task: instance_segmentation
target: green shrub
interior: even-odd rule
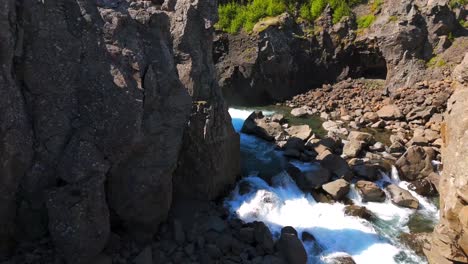
[[[366,0],[248,0],[246,5],[235,2],[219,5],[219,20],[215,28],[231,33],[235,33],[242,29],[250,33],[257,22],[266,17],[272,16],[276,16],[288,10],[291,11],[299,6],[299,16],[304,20],[313,21],[321,15],[328,4],[330,5],[333,11],[333,23],[338,23],[343,17],[351,14],[351,6],[366,2]]]
[[[305,3],[301,5],[299,12],[299,16],[303,19],[310,21],[314,20],[313,19],[312,14],[311,16],[311,12],[310,5],[307,3]]]
[[[228,3],[224,5],[220,5],[218,9],[219,16],[219,20],[216,26],[217,28],[230,32],[231,25],[233,20],[238,16],[239,9],[241,8],[238,4],[234,3]]]
[[[320,16],[324,10],[327,4],[327,1],[325,0],[311,0],[311,15],[314,20]]]
[[[357,22],[358,28],[360,28],[361,29],[370,27],[370,26],[375,20],[375,16],[372,14],[371,14],[357,18]]]
[[[254,25],[261,19],[268,16],[276,16],[286,11],[286,0],[251,0],[247,5],[243,5],[233,2],[222,5],[218,7],[219,20],[215,28],[231,33],[236,33],[242,28],[249,32],[253,29]]]
[[[346,16],[350,16],[351,12],[351,11],[350,7],[345,3],[347,2],[341,2],[335,9],[334,7],[333,18],[333,23],[335,24],[341,21],[342,18]]]
[[[341,18],[345,16],[349,16],[351,13],[350,5],[351,6],[361,3],[366,0],[310,0],[309,2],[302,5],[300,10],[300,14],[301,18],[311,21],[313,21],[319,17],[323,12],[328,3],[333,10],[333,23],[338,23],[341,19]]]

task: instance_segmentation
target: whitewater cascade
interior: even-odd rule
[[[274,145],[252,136],[241,133],[241,150],[246,176],[240,182],[246,182],[250,187],[249,193],[239,194],[239,184],[225,201],[226,206],[234,216],[246,222],[263,221],[270,229],[277,239],[283,226],[293,226],[300,234],[305,231],[315,236],[317,244],[313,242],[304,243],[308,255],[309,263],[326,263],[334,257],[342,255],[350,255],[357,264],[365,264],[378,263],[382,264],[401,263],[426,263],[426,261],[400,243],[398,237],[403,232],[409,232],[408,224],[410,217],[414,214],[419,214],[426,220],[436,222],[439,210],[430,201],[410,190],[411,194],[419,200],[421,207],[417,210],[408,209],[396,206],[388,199],[382,203],[371,202],[363,203],[352,183],[348,197],[357,205],[364,206],[376,216],[377,220],[369,221],[356,217],[344,215],[345,204],[337,202],[332,204],[316,202],[312,196],[301,191],[292,179],[284,170],[276,174],[271,180],[271,185],[259,177],[256,166],[275,166],[279,163],[287,163],[281,152],[275,149]],[[408,183],[399,179],[397,170],[393,167],[391,175],[383,174],[381,179],[376,183],[382,188],[386,183],[393,183],[407,190]],[[234,127],[239,132],[245,119],[249,116],[252,110],[229,109]],[[317,165],[293,161],[292,163],[302,171],[314,170]]]

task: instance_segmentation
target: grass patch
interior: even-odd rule
[[[368,14],[370,15],[367,15],[357,18],[357,24],[359,29],[362,29],[370,27],[370,26],[375,20],[375,16],[372,14]]]

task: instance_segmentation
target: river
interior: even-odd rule
[[[410,232],[410,222],[416,215],[420,222],[432,227],[438,218],[438,209],[431,201],[410,191],[420,202],[420,208],[416,210],[399,207],[391,203],[389,199],[382,203],[362,202],[353,184],[348,196],[355,204],[365,206],[378,218],[370,221],[344,214],[345,204],[337,202],[332,204],[316,202],[312,196],[301,191],[292,179],[284,170],[287,163],[291,162],[303,171],[314,170],[317,164],[287,160],[273,144],[262,140],[254,136],[240,133],[241,141],[241,154],[243,178],[232,192],[225,200],[225,205],[230,211],[233,217],[237,217],[246,222],[262,221],[270,228],[274,237],[278,239],[281,228],[285,226],[292,226],[299,232],[299,238],[302,232],[306,231],[314,236],[318,244],[310,243],[304,243],[308,255],[309,263],[327,263],[334,257],[342,255],[350,255],[357,264],[427,263],[425,259],[400,243],[399,236],[402,232]],[[250,115],[253,109],[236,109],[232,108],[229,110],[235,130],[239,132],[245,119]],[[406,190],[408,183],[399,180],[397,169],[393,168],[391,175],[382,174],[382,179],[376,182],[381,188],[387,182],[395,183]],[[239,184],[243,181],[248,182],[251,187],[250,191],[241,195],[239,191]],[[270,184],[263,180],[264,176],[271,178]],[[263,112],[268,115],[274,112]]]

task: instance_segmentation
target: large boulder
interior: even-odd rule
[[[386,198],[385,192],[378,186],[374,183],[369,181],[365,181],[361,180],[362,181],[358,181],[355,185],[359,194],[361,195],[363,203],[364,202],[384,202]]]
[[[412,110],[406,115],[406,119],[407,121],[422,120],[425,122],[427,122],[431,116],[435,113],[436,109],[434,106],[427,106],[429,107],[420,108],[416,108]]]
[[[256,242],[261,247],[268,253],[273,253],[274,247],[274,243],[272,235],[268,227],[262,222],[254,222],[254,238]]]
[[[423,179],[420,179],[413,181],[408,185],[408,189],[409,189],[415,192],[420,195],[429,197],[436,196],[438,193],[436,188],[434,184],[427,178]]]
[[[367,143],[365,144],[368,145],[372,145],[375,143],[375,139],[373,135],[369,133],[362,132],[356,131],[351,131],[348,136],[348,140],[351,141],[359,141]]]
[[[373,181],[380,179],[380,171],[378,171],[383,169],[383,167],[382,166],[373,164],[363,163],[361,164],[356,164],[351,166],[352,170],[356,176],[357,177],[361,178],[366,180]]]
[[[385,189],[389,192],[391,200],[393,203],[399,206],[413,209],[417,209],[419,206],[419,202],[409,191],[405,190],[398,186],[394,184],[389,184]]]
[[[328,150],[325,150],[320,153],[316,158],[324,168],[328,169],[330,171],[337,177],[342,178],[349,181],[354,177],[354,175],[351,169],[348,164],[344,159],[337,155],[332,153]]]
[[[347,158],[354,158],[358,156],[361,152],[363,149],[365,145],[365,142],[353,139],[353,140],[346,142],[343,147],[343,155]]]
[[[412,146],[398,159],[395,165],[398,169],[400,173],[400,179],[408,181],[413,181],[418,179],[422,179],[426,177],[434,171],[432,161],[435,157],[435,151],[431,148],[425,148],[418,146]]]
[[[292,137],[300,138],[301,139],[305,141],[312,135],[312,129],[307,125],[299,125],[295,126],[291,126],[290,128],[286,129],[286,132]]]
[[[319,167],[311,171],[302,172],[298,168],[289,163],[286,169],[289,175],[293,178],[296,183],[298,187],[304,191],[311,191],[320,188],[324,184],[330,181],[331,177],[332,177],[330,171],[323,167]]]
[[[297,117],[302,117],[307,115],[308,114],[307,109],[303,108],[305,107],[301,107],[299,108],[295,108],[291,110],[291,115]]]
[[[344,198],[348,193],[350,189],[350,185],[346,180],[342,179],[339,179],[323,185],[322,186],[323,190],[329,194],[336,200],[340,200]]]
[[[297,236],[297,231],[295,235],[294,232],[281,232],[281,236],[277,243],[277,247],[285,261],[291,264],[307,264],[307,254],[305,250],[304,246],[300,239]]]
[[[403,118],[403,115],[397,105],[391,104],[392,105],[387,105],[383,106],[380,110],[377,111],[377,115],[381,118],[385,120],[395,120]]]
[[[255,111],[245,120],[243,125],[240,131],[247,134],[252,134],[257,136],[268,141],[272,141],[283,132],[283,128],[279,123],[275,122],[269,122],[265,117],[261,111]]]

